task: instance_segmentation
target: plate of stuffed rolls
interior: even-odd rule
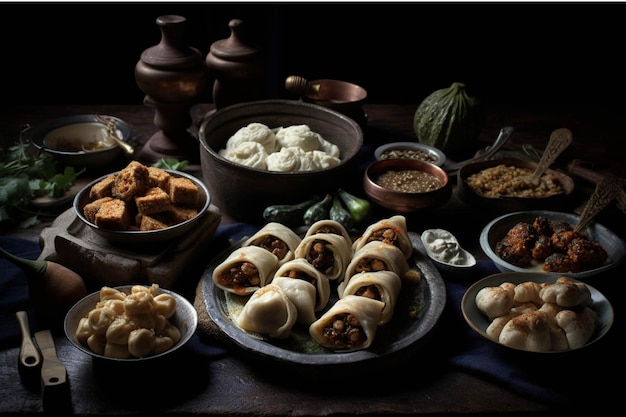
[[[440,318],[446,302],[445,285],[437,269],[423,253],[419,235],[408,231],[405,216],[396,215],[370,223],[362,232],[348,231],[339,223],[331,220],[321,220],[309,226],[295,230],[276,222],[268,223],[251,236],[244,238],[213,259],[205,271],[202,282],[202,290],[208,315],[224,334],[244,352],[279,364],[304,366],[316,376],[318,371],[324,373],[330,368],[372,370],[373,365],[389,366],[407,357],[426,340]]]

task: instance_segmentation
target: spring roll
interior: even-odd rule
[[[350,261],[351,255],[351,249],[350,245],[343,236],[331,233],[317,233],[310,236],[303,238],[300,244],[296,249],[295,254],[295,258],[304,258],[318,270],[327,276],[330,281],[342,279],[346,267]]]
[[[250,246],[252,245],[262,247],[277,256],[279,265],[280,265],[294,258],[294,253],[296,248],[302,239],[290,228],[278,222],[270,222],[249,238],[243,242],[242,246]]]
[[[216,286],[226,291],[240,295],[245,295],[253,293],[262,287],[270,283],[278,266],[278,258],[270,252],[258,246],[245,246],[235,250],[222,262],[216,266],[212,274],[212,278]]]
[[[357,274],[365,272],[373,272],[382,270],[393,271],[402,279],[409,273],[410,268],[408,263],[400,249],[392,245],[378,241],[372,241],[365,245],[355,253],[345,271],[344,277],[338,287],[338,293],[342,294],[351,277]]]
[[[300,279],[312,284],[316,291],[315,312],[320,311],[325,308],[328,303],[330,296],[330,282],[327,276],[318,270],[304,258],[296,258],[281,265],[276,272],[274,278],[281,277],[287,277],[293,279]]]
[[[385,304],[382,311],[379,323],[381,325],[388,323],[391,319],[394,313],[395,307],[401,288],[401,279],[395,272],[382,270],[382,271],[360,273],[353,276],[340,295],[340,298],[344,298],[349,295],[353,295],[362,296],[382,301]]]
[[[349,352],[368,348],[373,343],[384,304],[382,301],[355,295],[349,295],[340,299],[323,315],[309,326],[309,332],[312,338],[322,346],[335,351]]]
[[[337,234],[343,236],[350,245],[352,245],[352,240],[348,232],[344,226],[340,223],[336,221],[329,219],[324,219],[316,222],[311,225],[307,230],[305,237],[318,233],[332,233]]]
[[[368,226],[362,235],[355,240],[352,246],[353,253],[357,251],[371,241],[378,241],[394,245],[400,249],[407,260],[412,256],[413,248],[409,237],[405,217],[401,215],[395,215],[389,218],[381,220]]]
[[[303,280],[284,277],[274,277],[271,284],[281,288],[296,308],[297,312],[297,317],[296,322],[307,326],[317,319],[315,313],[316,291],[312,284]]]
[[[273,284],[269,284],[254,292],[250,297],[235,320],[237,325],[244,330],[272,338],[283,339],[287,338],[291,333],[292,328],[297,319],[297,308],[280,286]]]

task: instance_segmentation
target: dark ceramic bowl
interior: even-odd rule
[[[403,213],[408,213],[423,209],[438,207],[446,203],[451,196],[452,188],[447,173],[440,167],[431,163],[418,160],[404,159],[388,159],[377,161],[369,165],[364,174],[363,181],[363,188],[369,199],[377,204],[390,210]],[[379,185],[376,181],[379,176],[387,171],[415,170],[428,173],[436,177],[441,182],[442,186],[436,190],[424,192],[404,192],[392,190]]]
[[[263,222],[262,214],[266,206],[276,204],[295,204],[309,199],[314,195],[322,195],[335,192],[341,186],[357,178],[358,168],[358,154],[363,144],[363,132],[354,120],[338,112],[313,104],[292,100],[267,100],[237,104],[221,109],[210,115],[201,123],[199,134],[202,173],[215,205],[231,217],[244,221]],[[339,147],[341,163],[331,169],[301,172],[274,172],[248,167],[229,160],[219,154],[219,150],[225,148],[226,143],[233,134],[251,123],[262,123],[272,129],[304,124],[330,142]]]
[[[87,219],[84,214],[84,206],[90,202],[89,193],[92,187],[110,174],[105,175],[92,181],[79,191],[74,198],[73,205],[74,212],[80,221],[94,232],[104,238],[112,242],[129,245],[136,244],[147,244],[158,243],[172,240],[181,236],[188,232],[198,225],[200,221],[206,213],[211,203],[211,196],[207,188],[202,181],[191,174],[179,171],[164,169],[170,174],[175,177],[181,177],[189,179],[198,186],[199,192],[199,196],[197,206],[197,215],[191,219],[182,222],[163,229],[146,231],[132,230],[112,230],[101,228]]]
[[[575,226],[580,217],[574,214],[543,210],[527,211],[509,213],[495,218],[484,227],[479,238],[481,249],[494,263],[500,272],[528,272],[567,276],[573,278],[582,279],[603,273],[618,266],[626,259],[626,244],[620,237],[604,226],[598,223],[590,223],[583,231],[590,239],[599,243],[608,252],[608,259],[602,266],[577,272],[548,273],[542,270],[542,263],[532,261],[531,265],[523,267],[517,266],[503,260],[497,253],[497,243],[504,239],[508,231],[520,222],[531,223],[539,216],[544,216],[555,222],[563,222]]]
[[[467,181],[469,177],[486,169],[495,167],[499,165],[513,166],[535,170],[537,163],[527,160],[512,158],[503,158],[470,163],[459,169],[457,176],[457,182],[459,189],[459,195],[462,200],[471,206],[497,213],[508,213],[513,211],[536,210],[561,210],[569,204],[575,188],[574,180],[569,176],[557,170],[549,169],[545,173],[552,175],[564,191],[560,194],[539,198],[505,197],[491,197],[480,194],[470,187]]]
[[[36,128],[33,132],[31,138],[33,145],[41,151],[52,155],[62,166],[85,167],[104,167],[113,163],[123,154],[123,150],[111,140],[107,138],[107,131],[105,126],[97,121],[96,115],[79,115],[52,120]],[[128,142],[131,137],[131,128],[126,122],[116,117],[108,116],[101,117],[115,121],[118,130],[117,134],[123,141]]]

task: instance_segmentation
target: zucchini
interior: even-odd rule
[[[269,222],[277,222],[289,226],[300,226],[305,212],[310,206],[320,201],[320,196],[315,196],[310,199],[297,204],[289,205],[272,205],[268,206],[264,209],[263,216],[264,219]]]
[[[353,220],[355,224],[359,224],[370,219],[371,213],[371,205],[369,201],[355,196],[342,189],[338,189],[338,195],[341,199],[345,205]]]
[[[333,199],[331,207],[329,213],[330,219],[339,223],[343,225],[347,231],[352,229],[354,225],[354,220],[348,210],[345,209],[339,197],[335,196]]]
[[[329,219],[330,217],[329,211],[332,204],[333,196],[329,194],[325,194],[327,195],[320,201],[310,206],[304,213],[302,218],[305,225],[309,226],[316,222],[320,220]]]

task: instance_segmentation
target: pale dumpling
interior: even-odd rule
[[[269,284],[262,287],[252,294],[235,320],[237,325],[244,330],[272,338],[283,339],[287,338],[291,333],[292,328],[297,319],[297,309],[293,302],[289,299],[286,292],[279,285]]]
[[[267,154],[277,151],[280,147],[275,133],[267,125],[257,122],[253,122],[244,127],[241,128],[230,137],[227,142],[226,147],[228,149],[238,148],[243,142],[252,142],[257,143],[262,146]]]
[[[496,287],[485,287],[478,291],[475,301],[476,301],[477,308],[491,320],[497,317],[502,316],[508,313],[514,305],[514,291],[515,285],[511,283],[504,283]]]
[[[233,162],[249,167],[263,170],[267,170],[267,160],[268,154],[265,148],[259,142],[246,141],[232,147],[219,150],[219,155]]]
[[[271,283],[281,288],[285,293],[290,301],[295,305],[297,312],[297,323],[309,325],[316,320],[315,310],[316,302],[316,288],[309,282],[296,278],[278,277],[274,277]]]

